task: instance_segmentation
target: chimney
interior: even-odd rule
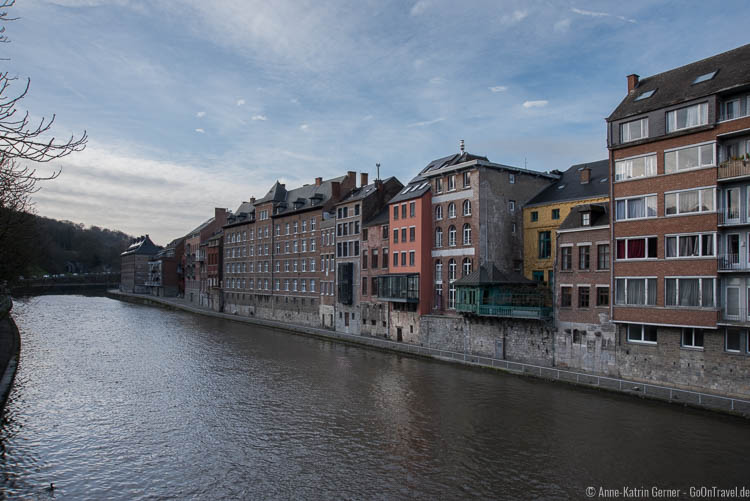
[[[315,180],[315,186],[320,186],[322,183],[322,177],[316,177]]]
[[[632,74],[627,76],[627,81],[628,93],[630,93],[635,90],[635,89],[638,85],[639,81],[639,75],[635,74]]]
[[[367,185],[368,183],[368,173],[363,172],[360,174],[361,180],[361,187],[363,187]]]
[[[378,179],[374,181],[377,191],[383,191],[383,184],[382,180]]]
[[[580,169],[580,183],[583,184],[588,184],[590,181],[591,169],[587,167],[585,167]]]
[[[356,172],[354,171],[349,171],[347,172],[347,176],[352,182],[352,187],[356,187]]]
[[[459,144],[459,148],[461,153],[464,153],[465,149],[464,141],[465,140],[461,139]]]
[[[331,198],[337,202],[340,196],[340,183],[335,181],[331,183]]]
[[[251,197],[250,199],[250,203],[253,204],[255,203],[256,199],[255,197]]]

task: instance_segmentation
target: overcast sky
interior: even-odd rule
[[[22,0],[8,13],[19,20],[6,24],[11,43],[2,46],[4,67],[14,75],[31,78],[31,91],[21,105],[35,117],[56,115],[57,137],[89,131],[88,149],[54,164],[63,174],[34,196],[39,215],[121,230],[134,235],[149,233],[159,245],[182,235],[212,215],[214,206],[235,210],[241,201],[264,195],[276,178],[292,187],[353,170],[373,174],[378,161],[383,175],[407,181],[433,159],[457,152],[460,138],[469,152],[488,156],[491,161],[544,171],[607,158],[604,120],[626,93],[626,74],[637,73],[644,77],[748,43],[743,20],[750,18],[750,4],[745,1],[713,3],[702,1],[647,2],[559,1],[378,1],[125,0]]]

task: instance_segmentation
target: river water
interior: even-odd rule
[[[17,303],[14,312],[22,337],[22,360],[0,429],[0,488],[4,497],[28,499],[460,499],[468,497],[510,499],[586,498],[585,488],[680,488],[686,498],[691,486],[750,486],[750,423],[742,419],[493,372],[466,368],[353,347],[233,322],[125,303],[101,297],[43,296]]]

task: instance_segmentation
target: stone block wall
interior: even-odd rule
[[[555,366],[559,368],[588,372],[615,377],[619,377],[620,373],[617,364],[616,350],[617,346],[616,329],[614,325],[608,322],[597,323],[567,322],[558,321],[557,331],[555,335]],[[602,314],[607,318],[607,314]]]

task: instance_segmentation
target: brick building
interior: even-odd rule
[[[362,226],[380,212],[386,204],[404,186],[394,176],[384,180],[378,180],[368,185],[368,175],[362,172],[360,187],[354,189],[335,206],[336,222],[336,273],[337,285],[336,306],[336,331],[358,334],[363,321],[360,306],[361,296],[367,294],[369,283],[361,280],[361,269],[368,256],[360,250],[363,237]]]
[[[627,353],[621,353],[621,374],[625,377],[670,381],[682,386],[707,388],[748,395],[750,370],[747,324],[747,270],[741,261],[746,260],[747,190],[745,186],[750,174],[739,158],[750,134],[750,112],[747,95],[750,91],[750,44],[727,52],[640,80],[636,74],[627,76],[627,95],[607,120],[611,170],[613,261],[613,321],[618,324],[618,342],[628,346]]]
[[[256,199],[252,198],[247,202],[243,202],[234,213],[228,216],[227,221],[223,228],[221,271],[219,286],[222,292],[222,298],[220,302],[221,311],[249,316],[254,313],[253,307],[255,303],[254,291],[256,286],[255,279],[255,263],[254,259],[256,251],[255,240],[255,210],[253,205]]]
[[[616,360],[614,350],[616,341],[614,325],[609,322],[610,304],[610,228],[609,203],[580,204],[571,209],[556,233],[556,259],[554,271],[556,278],[555,291],[556,327],[555,346],[556,360],[559,366],[613,375],[617,374]]]
[[[201,288],[200,271],[200,263],[205,259],[205,255],[201,254],[200,246],[227,222],[228,211],[223,208],[215,208],[214,217],[210,218],[190,232],[185,238],[184,259],[185,297],[188,300],[197,304],[204,304],[207,299],[205,296],[206,291]]]
[[[559,179],[529,200],[523,207],[524,261],[524,276],[533,280],[550,284],[554,283],[554,270],[556,243],[556,231],[574,207],[581,204],[604,202],[609,200],[609,161],[605,160],[574,165],[561,174]]]
[[[362,254],[361,275],[361,281],[362,285],[360,306],[362,319],[361,334],[378,337],[388,337],[389,309],[389,303],[378,296],[378,277],[388,274],[390,246],[389,206],[385,206],[375,217],[363,224],[361,250]]]
[[[151,290],[147,285],[150,279],[149,274],[149,262],[161,249],[150,240],[149,235],[146,235],[134,240],[130,245],[121,255],[121,273],[120,290],[129,293],[148,294]]]
[[[320,227],[320,295],[319,318],[321,327],[333,330],[336,324],[335,313],[336,291],[336,224],[335,211],[323,212]]]
[[[206,301],[204,305],[215,311],[223,312],[223,295],[221,291],[221,284],[223,273],[222,267],[223,261],[223,230],[218,230],[215,234],[208,239],[205,243],[201,245],[205,254],[205,260],[201,265],[201,287],[205,292]]]
[[[174,297],[179,295],[180,291],[180,276],[182,272],[181,261],[184,251],[184,246],[185,238],[181,237],[170,242],[167,246],[152,257],[149,261],[149,276],[146,285],[149,289],[150,295],[159,296]]]

